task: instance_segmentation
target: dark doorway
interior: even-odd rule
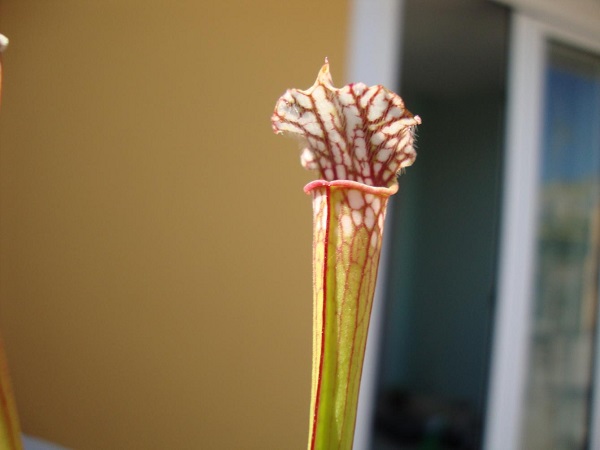
[[[452,449],[475,450],[481,448],[487,392],[491,334],[493,322],[501,185],[509,11],[486,0],[407,0],[404,21],[401,95],[411,111],[422,116],[423,124],[418,131],[418,159],[400,179],[400,191],[391,208],[392,247],[386,290],[386,310],[382,351],[380,362],[374,450],[431,450]]]

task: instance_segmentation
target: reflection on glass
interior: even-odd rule
[[[522,449],[538,450],[587,449],[588,441],[597,322],[600,226],[600,58],[556,45],[550,45],[546,78],[546,98],[536,267],[536,286],[525,410]]]

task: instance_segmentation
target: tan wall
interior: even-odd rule
[[[301,189],[310,176],[300,168],[296,142],[272,135],[269,120],[275,100],[287,87],[309,87],[326,55],[330,57],[335,82],[343,84],[348,14],[347,1],[68,0],[0,0],[0,31],[12,40],[5,56],[5,90],[0,121],[0,295],[1,321],[24,431],[79,449],[297,449],[305,447],[309,406],[311,323],[310,263],[311,202]]]

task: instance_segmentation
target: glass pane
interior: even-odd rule
[[[587,449],[597,324],[600,221],[600,58],[552,43],[549,49],[549,60],[546,75],[544,138],[540,196],[536,272],[536,292],[532,330],[522,449],[532,450]]]

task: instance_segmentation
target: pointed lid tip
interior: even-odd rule
[[[332,79],[329,67],[329,62],[328,57],[325,57],[324,64],[320,70],[319,73],[317,77],[316,84],[321,83],[319,84],[324,84],[330,86],[332,86]]]

